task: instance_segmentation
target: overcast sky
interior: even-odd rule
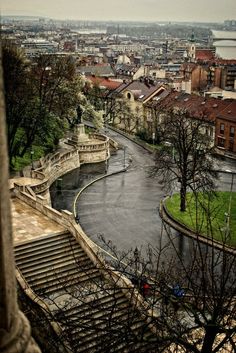
[[[0,0],[0,6],[2,15],[26,15],[43,16],[52,18],[63,19],[94,20],[130,20],[153,21],[190,21],[213,22],[215,21],[222,22],[227,19],[236,19],[236,0],[144,0]]]

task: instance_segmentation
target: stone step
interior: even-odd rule
[[[63,231],[65,232],[62,232],[50,234],[33,239],[32,239],[29,241],[18,244],[15,245],[15,250],[24,250],[29,249],[33,247],[37,247],[38,245],[39,244],[43,246],[43,243],[46,247],[50,242],[54,242],[58,240],[69,239],[74,239],[74,237],[67,231]]]
[[[135,309],[131,309],[131,304],[122,291],[122,290],[116,287],[115,282],[111,284],[101,276],[100,272],[73,237],[66,233],[40,238],[26,244],[21,244],[15,248],[16,258],[16,263],[26,280],[37,295],[44,299],[50,305],[55,320],[58,320],[63,329],[63,338],[68,339],[71,343],[73,352],[80,353],[104,353],[104,347],[109,347],[109,352],[113,353],[126,351],[138,353],[140,351],[135,346],[130,344],[122,339],[122,331],[129,322],[134,336],[142,335],[142,330],[143,322]],[[57,310],[60,307],[67,306],[59,311]],[[131,350],[127,350],[127,344],[129,344]],[[114,331],[110,331],[109,323]],[[145,335],[150,336],[149,330]],[[143,348],[142,343],[138,347]]]
[[[111,302],[113,306],[114,301],[116,302],[121,299],[123,300],[124,296],[124,295],[121,290],[118,291],[114,293],[105,292],[107,291],[105,289],[101,296],[101,293],[99,297],[100,298],[94,298],[91,294],[89,302],[86,301],[87,297],[85,299],[81,305],[74,306],[67,309],[63,308],[63,313],[61,316],[61,312],[57,313],[56,316],[58,319],[63,321],[64,317],[66,322],[69,316],[72,320],[75,315],[75,317],[79,316],[80,318],[81,312],[82,312],[86,310],[95,310],[95,309],[100,307],[100,306],[104,305],[108,306]]]
[[[130,306],[127,300],[123,300],[117,306],[106,308],[102,308],[91,313],[87,316],[78,317],[73,320],[68,317],[68,318],[72,324],[74,320],[74,326],[69,328],[69,332],[74,334],[79,333],[79,336],[83,334],[84,330],[89,328],[93,330],[92,331],[96,330],[97,331],[101,331],[112,322],[113,325],[116,321],[117,325],[120,322],[116,320],[126,314],[128,313],[126,309]],[[76,334],[75,337],[77,340]]]
[[[114,300],[113,298],[105,297],[105,300],[100,302],[100,303],[89,308],[88,307],[87,305],[82,305],[76,308],[74,308],[74,311],[70,314],[72,315],[65,315],[64,320],[62,318],[62,321],[68,322],[69,319],[70,321],[71,322],[76,322],[82,320],[90,320],[92,316],[93,320],[102,316],[104,316],[105,312],[110,315],[110,313],[114,307],[119,307],[120,309],[123,305],[127,305],[127,301],[126,297],[122,296],[115,301]]]
[[[93,281],[96,279],[100,279],[100,274],[98,270],[94,269],[92,269],[92,270],[80,275],[81,276],[73,276],[72,278],[68,278],[68,276],[64,278],[58,282],[57,283],[51,282],[44,286],[40,285],[41,286],[34,286],[32,287],[39,296],[40,294],[41,293],[42,293],[47,296],[51,295],[52,294],[57,291],[63,291],[64,287],[66,289],[70,287],[74,287],[77,285],[79,286],[89,281]]]
[[[42,254],[47,254],[47,253],[52,251],[52,248],[56,250],[57,249],[62,251],[64,248],[68,248],[72,249],[74,248],[78,248],[82,249],[76,241],[75,239],[69,240],[65,238],[65,239],[60,240],[52,242],[48,244],[41,244],[44,246],[40,246],[40,244],[36,244],[39,246],[25,249],[26,250],[20,249],[15,249],[15,257],[17,261],[19,261],[26,258],[27,257],[33,257],[42,256]]]
[[[28,263],[40,262],[44,260],[45,259],[49,259],[51,263],[55,257],[56,259],[59,255],[60,257],[64,256],[65,257],[69,255],[73,255],[73,254],[77,256],[81,254],[85,254],[83,250],[81,248],[77,247],[72,248],[71,245],[65,245],[65,247],[53,247],[49,248],[46,252],[44,251],[40,251],[42,252],[35,255],[33,254],[35,253],[29,254],[27,254],[24,258],[23,255],[20,259],[16,257],[16,262],[18,266],[22,265],[23,267],[27,266]]]
[[[73,275],[78,277],[82,273],[86,272],[94,268],[90,266],[86,268],[80,269],[76,266],[69,266],[67,267],[63,267],[56,271],[51,271],[47,273],[44,273],[40,275],[32,276],[28,279],[27,280],[31,287],[32,286],[36,286],[43,285],[50,282],[57,281],[57,280],[65,277],[66,276],[71,276]]]
[[[42,275],[46,276],[55,273],[60,276],[60,272],[69,271],[73,268],[76,268],[78,272],[78,276],[80,272],[85,272],[88,270],[95,268],[90,262],[86,259],[81,266],[77,266],[74,261],[75,260],[69,260],[65,261],[65,260],[58,264],[53,266],[41,268],[42,269],[29,269],[25,274],[22,270],[22,273],[27,281],[33,280],[39,276],[42,277],[41,275]]]
[[[143,352],[143,348],[147,347],[147,351],[146,349],[145,352],[156,352],[156,343],[153,344],[154,350],[150,350],[150,343],[145,342],[148,337],[144,338],[144,342],[139,343],[135,343],[135,337],[134,338],[133,342],[129,342],[131,346],[127,350],[127,342],[125,334],[123,336],[122,329],[122,324],[125,320],[124,315],[122,322],[116,327],[113,326],[113,330],[109,328],[107,333],[104,329],[99,335],[99,339],[104,339],[103,344],[96,344],[96,335],[94,335],[94,342],[91,341],[88,346],[84,341],[81,347],[81,345],[74,344],[76,348],[76,352],[80,353],[84,353],[88,351],[91,353],[104,353],[104,346],[109,346],[109,352],[111,353],[135,352],[139,353],[140,351]],[[142,334],[143,321],[139,318],[138,321],[130,325],[128,329],[136,336],[140,338],[140,334]],[[106,340],[106,335],[108,337]]]
[[[99,320],[94,322],[94,321],[90,322],[90,326],[85,327],[76,335],[72,328],[71,334],[76,338],[70,337],[71,345],[76,348],[76,352],[83,352],[90,351],[90,349],[96,347],[99,342],[96,341],[107,335],[109,336],[108,340],[110,344],[113,338],[113,335],[119,339],[122,333],[121,328],[122,330],[122,324],[127,322],[129,318],[127,307],[120,308],[118,307],[113,313],[111,320],[106,320],[106,314],[103,315],[104,320]]]
[[[63,267],[63,264],[75,263],[80,263],[87,262],[91,261],[86,255],[85,253],[79,256],[75,257],[76,254],[72,254],[65,256],[63,256],[57,255],[52,258],[49,257],[41,259],[40,263],[37,261],[31,260],[33,261],[28,262],[25,264],[19,264],[20,269],[24,275],[28,274],[29,273],[36,273],[34,272],[40,273],[44,270],[51,270],[55,268]]]

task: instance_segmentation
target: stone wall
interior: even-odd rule
[[[66,210],[63,210],[60,212],[47,205],[47,201],[43,197],[39,196],[34,197],[22,191],[21,187],[16,185],[15,192],[15,196],[27,204],[36,209],[46,216],[50,219],[56,222],[66,228],[76,239],[82,248],[90,259],[94,264],[108,280],[114,281],[119,288],[128,296],[135,306],[140,308],[140,310],[146,309],[146,304],[141,295],[136,290],[136,295],[133,295],[133,286],[130,281],[121,273],[113,270],[106,264],[99,254],[102,250],[85,234],[80,225],[75,222],[74,215],[70,212]],[[29,290],[25,292],[31,299],[35,301],[34,293]],[[18,272],[17,278],[22,288],[22,280],[19,279],[20,274]],[[39,303],[42,308],[45,306],[41,303]],[[129,290],[132,288],[132,291]],[[147,312],[148,315],[148,309]]]
[[[75,149],[72,149],[62,153],[58,152],[54,154],[50,154],[45,157],[40,159],[41,166],[35,170],[31,170],[27,168],[23,171],[24,177],[31,177],[42,182],[33,184],[30,187],[34,194],[39,194],[47,199],[49,206],[51,202],[50,199],[49,189],[53,182],[60,177],[65,174],[75,169],[79,168],[81,164],[98,163],[105,161],[110,158],[109,142],[109,138],[103,135],[97,134],[90,134],[91,141],[94,141],[87,144],[78,145]]]

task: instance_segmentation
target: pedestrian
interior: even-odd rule
[[[141,285],[141,291],[144,298],[146,298],[150,293],[151,286],[146,281],[142,280]]]

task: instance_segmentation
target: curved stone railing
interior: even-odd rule
[[[62,153],[58,152],[54,154],[50,154],[40,159],[41,166],[33,170],[27,169],[24,172],[24,176],[33,178],[42,181],[31,185],[30,186],[32,190],[36,194],[43,193],[47,191],[53,182],[64,174],[74,169],[79,168],[81,164],[92,163],[97,163],[105,161],[110,157],[109,146],[109,139],[107,136],[95,133],[90,134],[91,142],[76,146],[76,148]]]
[[[146,313],[146,321],[148,315],[150,318],[154,316],[153,309],[150,311],[148,304],[139,292],[134,287],[130,280],[120,272],[114,270],[103,260],[99,254],[100,253],[100,249],[97,244],[92,241],[84,232],[80,225],[75,222],[74,214],[66,210],[58,211],[49,206],[46,199],[38,195],[34,197],[23,191],[19,185],[15,185],[15,196],[35,209],[39,211],[47,217],[65,228],[73,235],[84,251],[93,263],[101,272],[106,279],[111,280],[118,286],[137,308],[142,312],[144,309]],[[30,298],[31,300],[35,301],[35,293],[29,288],[26,293]],[[22,274],[17,271],[17,275],[20,285],[25,287],[24,278],[18,278]],[[42,300],[40,300],[40,306],[47,310],[49,309],[43,305]],[[150,329],[154,331],[157,329],[154,326],[150,325]],[[132,288],[131,294],[129,292]]]
[[[68,230],[73,235],[87,255],[97,268],[99,268],[104,277],[111,281],[112,280],[120,288],[133,304],[136,308],[140,308],[140,312],[145,311],[146,312],[145,321],[149,315],[150,318],[148,323],[151,330],[155,332],[156,328],[151,323],[151,319],[153,316],[153,310],[150,310],[148,304],[141,295],[134,287],[130,280],[125,277],[121,272],[114,271],[99,255],[100,249],[84,232],[80,226],[75,221],[74,215],[70,211],[63,210],[60,212],[50,207],[46,198],[36,194],[48,188],[53,181],[60,175],[65,173],[66,168],[62,168],[58,171],[58,164],[65,165],[76,157],[79,166],[81,162],[80,159],[80,151],[78,149],[61,154],[57,153],[51,156],[47,156],[41,160],[42,166],[33,171],[33,176],[38,178],[42,183],[35,185],[26,186],[15,183],[14,186],[14,196],[15,196],[41,213],[50,219],[56,222]],[[48,307],[41,298],[38,298],[26,282],[20,271],[16,271],[17,280],[24,292],[30,299],[40,307],[46,316],[50,311]],[[52,327],[54,331],[60,333],[61,327],[56,322]],[[107,139],[105,143],[107,147],[109,139]],[[99,145],[104,147],[104,141]],[[106,152],[106,159],[110,155]],[[35,193],[33,195],[32,189]],[[87,152],[90,150],[88,147]],[[71,168],[71,162],[69,167]]]

